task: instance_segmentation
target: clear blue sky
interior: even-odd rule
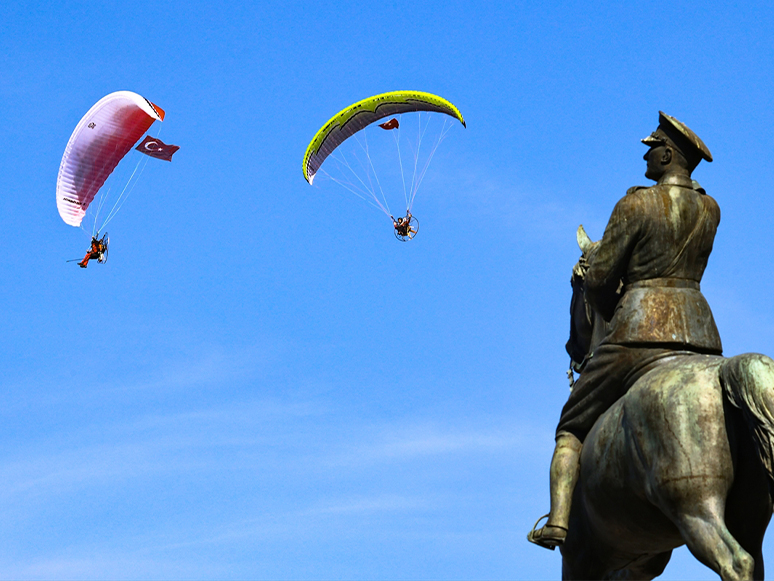
[[[528,544],[524,535],[548,506],[548,470],[556,420],[568,393],[565,376],[570,270],[578,256],[574,231],[580,222],[598,239],[616,201],[633,185],[645,185],[642,137],[655,130],[660,109],[687,123],[706,142],[716,159],[694,173],[724,212],[703,285],[729,354],[756,351],[774,355],[772,296],[774,177],[771,172],[774,14],[769,3],[596,2],[297,2],[46,3],[6,2],[0,8],[0,95],[5,105],[1,208],[6,255],[2,265],[3,328],[0,352],[0,577],[19,579],[552,579],[560,577],[560,556]],[[308,186],[300,173],[304,149],[322,123],[352,101],[399,88],[441,94],[460,108],[468,124],[445,140],[413,208],[423,229],[412,243],[397,243],[384,217],[356,198]],[[131,198],[111,224],[111,260],[82,270],[64,260],[83,256],[89,237],[60,221],[53,194],[61,155],[75,124],[96,100],[116,90],[136,91],[167,110],[161,139],[182,146],[171,164],[151,160]],[[681,548],[666,571],[667,579],[703,579],[711,573]],[[774,568],[774,545],[767,539],[764,552]]]

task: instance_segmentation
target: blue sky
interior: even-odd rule
[[[702,287],[714,311],[727,354],[774,351],[772,255],[771,101],[774,15],[767,3],[689,3],[538,2],[309,2],[104,4],[62,1],[54,4],[7,3],[0,7],[0,93],[6,106],[2,176],[4,330],[0,355],[0,578],[31,579],[551,579],[560,577],[560,556],[527,544],[524,535],[548,506],[548,471],[555,424],[568,392],[565,378],[570,269],[578,257],[574,230],[580,222],[598,239],[617,199],[632,185],[645,185],[642,137],[656,129],[659,109],[682,120],[701,136],[716,158],[693,174],[721,206],[722,220]],[[301,158],[312,136],[328,118],[356,99],[399,88],[441,94],[459,107],[468,123],[444,140],[413,207],[423,229],[412,243],[397,243],[384,216],[354,197],[307,185],[301,174]],[[128,201],[110,225],[111,259],[84,271],[64,261],[84,255],[89,236],[61,222],[53,195],[61,154],[77,121],[100,97],[117,90],[134,90],[167,110],[160,137],[181,147],[171,164],[151,160]],[[681,548],[665,571],[668,579],[703,579],[711,573]],[[765,557],[774,564],[774,547],[766,540]]]

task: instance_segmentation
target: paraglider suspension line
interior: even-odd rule
[[[368,148],[367,133],[363,131],[363,135],[365,143],[365,148],[356,135],[355,137],[357,142],[363,150],[367,158],[371,172],[369,172],[368,168],[364,168],[369,178],[369,183],[371,182],[370,175],[372,172],[379,188],[386,213],[390,215],[389,207],[387,202],[371,157]],[[371,187],[371,191],[376,199],[375,188]]]
[[[338,179],[322,169],[320,171],[330,179],[356,195],[371,205],[379,209],[390,217],[389,209],[382,205],[372,188],[368,187],[360,176],[351,166],[346,158],[345,154],[342,151],[340,158],[333,155],[330,156],[333,160],[347,168],[357,179],[363,187],[363,190],[355,184],[349,181],[345,182]]]
[[[97,210],[95,214],[92,232],[92,236],[95,236],[98,232],[103,230],[106,226],[119,211],[139,180],[144,170],[148,160],[147,156],[142,155],[133,169],[122,190],[101,226],[97,228],[99,216],[112,190],[112,184],[107,190],[101,194]],[[161,128],[160,123],[156,132],[156,137],[160,136]],[[118,145],[114,146],[117,150]],[[137,173],[138,168],[141,170]]]
[[[416,185],[413,190],[408,208],[410,211],[419,188],[424,178],[435,153],[441,143],[452,127],[453,123],[444,119],[444,124],[439,136],[431,150],[418,179]]]
[[[393,137],[395,141],[397,150],[400,169],[405,202],[407,209],[409,206],[409,201],[407,193],[403,166],[402,162],[402,158],[400,148],[400,134],[401,128],[402,116],[401,114],[399,124],[397,130],[393,132]]]
[[[103,230],[110,221],[118,212],[133,190],[147,163],[147,156],[146,159],[140,159],[134,169],[130,177],[102,225],[98,230]],[[142,163],[142,166],[136,180],[132,183],[132,179]]]

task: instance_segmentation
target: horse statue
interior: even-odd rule
[[[663,573],[673,550],[685,543],[694,556],[726,581],[764,578],[762,541],[772,514],[774,491],[774,360],[761,354],[745,354],[729,358],[678,351],[637,379],[627,393],[600,417],[583,443],[579,480],[574,491],[568,534],[562,548],[562,579],[651,579]],[[579,269],[574,272],[569,353],[590,356],[604,334],[604,320],[586,304]],[[581,226],[577,236],[582,251],[591,243]]]

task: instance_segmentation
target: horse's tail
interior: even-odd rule
[[[747,353],[726,360],[720,369],[720,380],[726,395],[731,404],[740,410],[753,438],[757,453],[766,471],[770,495],[774,501],[774,360],[764,355],[752,353]]]

